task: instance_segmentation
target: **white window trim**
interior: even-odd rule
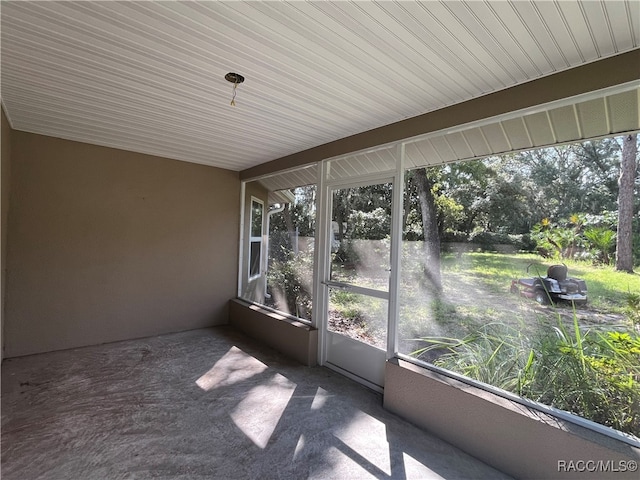
[[[248,253],[247,274],[248,281],[254,280],[262,275],[263,269],[262,261],[263,257],[263,240],[264,232],[265,210],[264,201],[253,196],[251,196],[249,214],[249,239],[247,253]],[[260,236],[252,236],[253,216],[253,206],[254,202],[260,205],[262,210],[262,220],[260,230]],[[258,272],[252,275],[251,273],[252,261],[251,248],[254,243],[259,243],[259,251]]]

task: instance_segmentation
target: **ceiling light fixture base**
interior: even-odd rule
[[[242,75],[232,72],[230,72],[225,75],[225,79],[231,83],[238,84],[243,83],[245,79]]]

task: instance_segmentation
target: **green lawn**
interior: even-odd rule
[[[445,301],[421,320],[427,334],[414,344],[418,358],[542,403],[572,412],[601,424],[638,436],[640,432],[640,338],[630,319],[630,313],[625,311],[630,294],[640,296],[640,274],[621,273],[609,266],[595,266],[582,262],[566,261],[570,276],[583,279],[587,282],[589,302],[575,311],[568,305],[542,307],[529,300],[507,293],[512,278],[544,275],[551,264],[532,254],[469,253],[461,255],[447,255],[441,259]],[[444,336],[434,328],[433,324],[444,328]],[[413,308],[406,318],[414,317],[417,309]]]
[[[448,274],[459,275],[469,280],[483,284],[489,291],[496,293],[507,291],[512,279],[540,275],[544,276],[548,267],[555,262],[541,259],[538,255],[531,254],[466,253],[459,257],[452,255],[444,255],[442,272],[445,279]],[[628,293],[640,294],[640,273],[630,274],[616,271],[613,266],[594,266],[585,262],[573,261],[565,261],[571,276],[584,279],[587,283],[589,302],[589,307],[605,313],[621,313],[625,307]],[[529,265],[529,273],[526,272]]]
[[[571,305],[541,306],[529,299],[508,292],[512,279],[546,275],[547,268],[554,263],[533,254],[468,253],[460,254],[445,254],[442,258],[443,293],[435,294],[425,278],[423,263],[417,260],[422,252],[420,242],[404,245],[399,304],[398,339],[400,352],[539,402],[572,412],[607,426],[638,436],[640,431],[640,336],[626,308],[629,294],[640,296],[640,274],[621,273],[608,266],[595,266],[582,262],[566,261],[570,276],[585,279],[588,289],[589,303],[574,310]],[[380,327],[386,319],[386,300],[336,290],[330,294],[336,331],[384,347],[386,339],[385,329]],[[384,275],[375,276],[366,265],[353,268],[334,267],[335,277],[347,282],[357,278],[360,285],[377,288],[386,282]],[[382,323],[373,321],[373,317],[382,319]]]

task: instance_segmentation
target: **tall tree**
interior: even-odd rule
[[[296,240],[296,234],[293,222],[291,211],[291,205],[288,203],[284,205],[283,216],[287,232],[288,233],[289,245],[293,252],[297,254],[298,252],[298,246]]]
[[[432,178],[429,177],[425,168],[420,168],[411,172],[410,180],[416,187],[421,212],[424,235],[424,268],[425,280],[429,281],[429,286],[433,290],[438,293],[442,291],[440,249],[440,238],[438,228],[438,224],[437,211],[433,191],[435,184]]]
[[[632,224],[634,211],[634,186],[636,173],[637,141],[637,133],[623,137],[622,157],[620,167],[618,202],[618,224],[616,258],[616,270],[633,273],[632,228]]]

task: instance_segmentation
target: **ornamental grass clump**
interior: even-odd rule
[[[431,358],[433,364],[541,403],[576,414],[593,421],[640,437],[640,337],[633,328],[627,330],[608,330],[582,329],[575,311],[572,325],[566,325],[558,315],[558,326],[550,327],[542,323],[534,335],[526,335],[524,329],[497,323],[489,323],[461,339],[442,337],[432,337],[417,339],[427,345],[411,353],[418,358]]]
[[[434,365],[459,373],[474,379],[518,394],[529,375],[533,356],[526,335],[516,327],[499,323],[490,323],[484,325],[474,332],[460,339],[445,337],[429,337],[416,340],[426,343],[424,347],[412,352],[413,356],[426,358],[438,354],[437,359],[433,361]]]
[[[633,332],[581,330],[575,316],[572,330],[561,323],[550,333],[539,339],[534,363],[535,375],[532,381],[525,386],[522,395],[545,404],[565,410],[618,430],[640,436],[640,337]]]

